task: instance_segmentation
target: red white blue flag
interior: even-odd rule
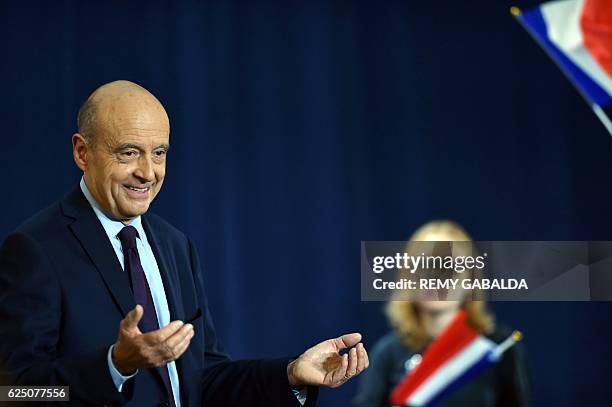
[[[500,360],[502,353],[521,338],[521,334],[515,331],[512,336],[499,345],[482,335],[475,329],[468,324],[466,311],[461,310],[455,318],[435,340],[430,344],[418,365],[408,373],[390,395],[390,401],[393,406],[433,406],[442,401],[492,364]]]
[[[612,134],[612,0],[558,0],[548,2],[529,10],[522,12],[516,8],[511,9],[512,13],[549,55],[579,91],[608,130]]]

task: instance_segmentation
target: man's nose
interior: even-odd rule
[[[153,168],[153,163],[151,158],[143,154],[139,159],[137,169],[133,172],[134,176],[144,181],[150,181],[154,180],[155,174]]]

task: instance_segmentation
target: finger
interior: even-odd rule
[[[367,369],[369,366],[369,356],[367,351],[364,347],[365,359],[365,368]]]
[[[162,360],[164,365],[179,358],[185,351],[189,345],[190,341],[193,336],[193,331],[188,331],[187,335],[181,338],[173,347],[170,347],[167,342],[162,343],[158,349],[158,355]],[[173,336],[177,336],[176,334]]]
[[[188,348],[193,337],[194,337],[194,333],[193,331],[185,337],[177,346],[174,351],[175,356],[174,360],[178,359]]]
[[[339,350],[349,347],[353,346],[360,342],[362,337],[360,333],[352,333],[350,334],[346,334],[331,340],[338,351]]]
[[[346,377],[345,377],[348,366],[348,355],[344,354],[342,357],[341,363],[339,367],[333,372],[332,377],[332,384],[342,383],[346,381]]]
[[[143,316],[144,311],[142,305],[136,305],[135,308],[130,311],[121,322],[121,328],[129,332],[137,330],[140,332],[138,328],[138,324]]]
[[[347,370],[345,376],[348,380],[357,374],[357,366],[358,362],[357,351],[356,347],[353,347],[348,353],[348,365]]]
[[[167,338],[165,342],[167,346],[173,349],[177,347],[182,341],[194,332],[193,325],[189,324],[185,324],[177,331],[168,338]]]
[[[360,343],[356,346],[357,350],[357,375],[361,372],[366,368],[367,354],[364,347],[362,343]]]
[[[183,322],[179,320],[173,321],[164,327],[154,331],[149,332],[143,335],[144,338],[149,345],[154,345],[162,343],[184,326]]]

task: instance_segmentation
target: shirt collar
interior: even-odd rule
[[[87,200],[91,206],[109,238],[110,239],[118,238],[117,235],[126,225],[119,221],[110,217],[106,214],[90,192],[83,177],[82,176],[80,183],[80,187]],[[140,239],[145,239],[146,235],[142,226],[142,219],[140,215],[132,220],[130,225],[135,227],[138,233]]]

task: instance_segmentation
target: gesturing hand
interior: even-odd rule
[[[287,370],[290,385],[296,387],[308,385],[332,387],[338,387],[367,368],[369,364],[367,352],[361,342],[361,333],[352,333],[337,338],[324,341],[305,351],[300,357],[289,364]],[[349,352],[341,356],[339,352],[343,349],[354,346]]]
[[[160,329],[143,334],[137,326],[144,313],[142,306],[136,305],[120,323],[118,337],[112,352],[112,361],[119,372],[124,375],[130,375],[140,368],[160,367],[179,358],[187,349],[194,334],[193,325],[185,324],[181,321],[174,321]]]

